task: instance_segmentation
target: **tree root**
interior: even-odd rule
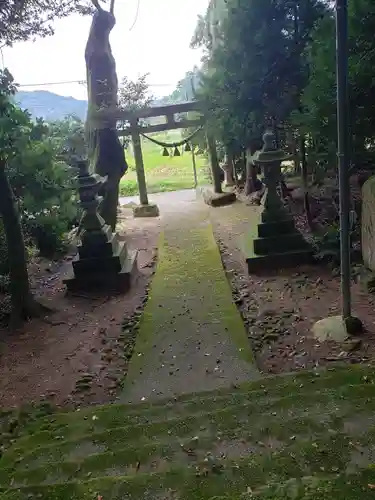
[[[15,330],[21,327],[24,321],[27,321],[33,318],[41,318],[45,319],[46,314],[56,312],[54,309],[40,302],[31,295],[24,301],[21,307],[13,307],[11,312],[9,324],[11,330]]]

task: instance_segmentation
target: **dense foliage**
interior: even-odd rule
[[[375,106],[375,82],[373,76],[373,69],[375,62],[375,41],[373,35],[375,24],[375,5],[370,0],[350,0],[348,13],[349,17],[349,114],[350,120],[351,154],[354,168],[361,168],[369,164],[374,164]],[[301,121],[302,128],[312,136],[309,146],[309,152],[329,166],[335,163],[336,141],[336,106],[335,65],[335,34],[334,18],[332,14],[328,13],[314,29],[312,36],[313,42],[309,44],[306,54],[310,72],[310,78],[303,92],[302,103],[306,111]]]
[[[206,99],[210,112],[211,124],[217,137],[230,149],[237,153],[251,146],[253,140],[257,141],[265,128],[279,126],[285,124],[293,111],[300,108],[300,96],[308,80],[308,70],[304,51],[310,42],[313,28],[327,10],[320,0],[296,0],[289,2],[278,0],[228,0],[227,8],[220,24],[220,33],[217,26],[202,28],[200,19],[193,41],[195,46],[204,44],[213,39],[207,36],[207,31],[216,29],[215,44],[208,44],[205,48],[208,55],[201,96]],[[209,24],[210,15],[206,17]]]
[[[27,266],[25,240],[22,224],[26,224],[42,250],[41,240],[45,241],[45,231],[40,229],[44,225],[49,226],[49,235],[53,219],[68,221],[70,217],[70,210],[66,213],[58,206],[70,202],[72,197],[64,165],[58,163],[53,141],[45,141],[44,125],[40,122],[32,124],[29,115],[15,106],[13,97],[15,92],[12,77],[6,70],[0,74],[0,210],[6,240],[10,279],[11,311],[11,321],[14,326],[22,319],[41,314],[43,309],[35,300],[31,291]],[[76,12],[84,14],[92,11],[92,7],[98,5],[98,0],[89,2],[77,0],[11,0],[0,4],[0,46],[11,45],[16,41],[27,40],[36,36],[46,36],[53,33],[53,21]],[[61,235],[63,227],[55,233],[44,249],[49,252]],[[40,197],[29,193],[29,182],[38,193],[43,190],[42,202]],[[11,182],[15,185],[17,193],[13,192]],[[110,0],[113,9],[114,0]],[[60,194],[66,190],[66,194]]]
[[[0,41],[5,45],[12,45],[15,41],[27,40],[35,36],[47,36],[53,33],[53,20],[57,17],[65,17],[73,13],[88,14],[91,10],[91,2],[84,0],[8,0],[0,2]]]
[[[335,21],[333,3],[320,0],[229,0],[224,2],[212,1],[205,17],[200,17],[191,45],[205,48],[205,57],[203,63],[203,86],[200,97],[206,100],[209,111],[210,124],[216,136],[223,145],[238,154],[252,144],[268,126],[278,131],[288,129],[294,137],[303,136],[310,170],[335,166],[336,142],[336,114]],[[375,62],[375,42],[373,36],[373,29],[375,25],[375,6],[371,0],[348,0],[349,28],[349,72],[350,98],[349,102],[351,146],[353,168],[374,163],[374,136],[375,128],[373,67]]]
[[[32,121],[28,113],[17,107],[11,100],[15,90],[11,75],[6,71],[1,74],[3,108],[5,112],[2,116],[0,128],[1,132],[0,143],[1,156],[5,164],[5,169],[17,203],[25,236],[30,243],[35,244],[44,255],[51,255],[62,247],[65,235],[72,223],[76,218],[76,206],[74,197],[73,182],[74,177],[63,156],[66,147],[64,141],[70,139],[63,128],[64,122],[60,127],[60,135],[57,134],[57,124],[49,126],[41,120]]]

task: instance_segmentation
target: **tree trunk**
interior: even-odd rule
[[[304,195],[304,206],[308,225],[311,230],[315,229],[312,216],[311,212],[309,196],[308,177],[307,163],[306,159],[306,155],[305,136],[301,134],[300,141],[301,165],[301,172],[302,184]]]
[[[215,139],[207,132],[207,143],[211,168],[211,170],[213,181],[214,192],[218,194],[222,194],[221,175],[221,171],[218,158]]]
[[[254,164],[251,158],[252,156],[252,151],[248,148],[246,154],[246,178],[245,187],[244,191],[246,196],[247,196],[256,191],[256,185],[258,169],[257,168]]]
[[[102,176],[108,176],[108,181],[101,194],[104,198],[100,208],[100,213],[106,222],[114,231],[116,227],[119,186],[120,180],[128,169],[123,148],[119,139],[116,127],[116,120],[108,119],[99,125],[93,116],[97,110],[105,108],[115,109],[117,105],[118,81],[115,62],[109,40],[109,35],[115,24],[114,14],[101,9],[94,14],[85,52],[88,92],[88,111],[86,123],[88,138],[90,169]]]
[[[117,212],[119,197],[119,185],[122,177],[127,170],[125,159],[124,152],[118,137],[116,129],[105,128],[103,129],[90,129],[90,143],[92,140],[92,150],[94,154],[91,158],[90,169],[94,171],[103,177],[108,176],[108,180],[100,194],[104,197],[99,209],[100,214],[114,232],[117,220]]]
[[[5,171],[4,164],[0,168],[0,214],[3,219],[3,224],[7,242],[10,277],[11,305],[12,306],[11,321],[14,326],[23,320],[33,316],[39,315],[41,311],[41,306],[35,301],[31,292],[27,267],[26,251],[18,208],[14,195]]]

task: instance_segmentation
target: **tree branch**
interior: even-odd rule
[[[102,8],[99,3],[99,0],[91,0],[92,2],[92,3],[97,10],[100,11],[102,10]]]

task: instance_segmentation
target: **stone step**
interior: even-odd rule
[[[172,469],[174,463],[179,461],[181,451],[198,448],[203,457],[222,443],[240,443],[245,441],[255,447],[267,440],[271,432],[273,439],[282,442],[289,439],[291,428],[294,436],[303,436],[307,428],[316,440],[322,440],[327,434],[327,426],[334,424],[334,428],[330,434],[335,440],[344,429],[346,420],[352,415],[352,407],[343,405],[337,407],[328,404],[323,418],[321,418],[324,401],[320,404],[302,406],[298,408],[283,408],[277,412],[273,411],[262,413],[248,413],[246,408],[239,407],[221,412],[208,418],[182,418],[177,421],[161,422],[158,426],[148,427],[142,435],[136,440],[129,436],[130,429],[117,429],[108,433],[94,434],[82,441],[73,442],[66,446],[55,445],[37,449],[37,453],[28,453],[9,466],[4,465],[0,470],[0,483],[3,487],[18,484],[33,484],[47,481],[49,477],[55,476],[68,481],[73,474],[76,479],[86,479],[88,472],[91,478],[104,476],[104,471],[121,466],[125,469],[131,469],[136,462],[141,462],[145,466],[151,462],[153,456],[157,456],[168,462],[168,468]],[[375,408],[375,402],[368,405],[364,399],[357,406],[358,413],[373,412]],[[135,427],[133,432],[139,435]]]
[[[264,238],[271,237],[277,235],[282,235],[289,234],[295,232],[295,228],[294,221],[291,217],[287,219],[274,222],[266,222],[258,224],[258,238]]]
[[[289,398],[293,398],[294,392],[298,390],[299,398],[308,399],[318,391],[323,394],[325,390],[330,391],[330,386],[340,383],[344,391],[347,383],[352,387],[363,384],[363,378],[368,371],[359,366],[348,371],[346,366],[329,371],[325,369],[314,372],[304,372],[264,378],[260,381],[247,383],[232,389],[224,389],[203,393],[187,395],[171,400],[163,400],[151,404],[145,403],[134,405],[110,405],[85,408],[75,412],[56,413],[51,417],[43,418],[34,423],[32,421],[18,439],[18,445],[26,448],[30,448],[63,438],[67,439],[75,439],[93,432],[99,432],[113,428],[148,424],[177,418],[184,415],[198,416],[216,411],[226,406],[231,408],[244,404],[250,409],[251,403],[260,411],[266,411],[282,400],[288,405]]]
[[[77,246],[79,259],[98,258],[104,257],[106,258],[110,257],[118,252],[119,241],[119,237],[118,233],[112,233],[107,241],[100,244],[96,244],[89,246],[87,245],[83,246],[82,243]]]
[[[75,276],[79,277],[83,277],[86,275],[100,272],[104,274],[109,273],[116,273],[121,271],[124,260],[127,255],[127,247],[124,240],[116,245],[116,247],[113,252],[106,255],[91,256],[88,258],[81,259],[78,255],[72,261]]]
[[[108,267],[96,266],[95,272],[89,273],[87,269],[81,268],[77,276],[72,268],[63,280],[63,282],[67,287],[69,292],[82,291],[80,290],[104,293],[126,293],[130,287],[133,276],[135,277],[137,269],[137,251],[131,251],[126,249],[125,242],[120,242],[115,262]]]
[[[266,255],[274,254],[275,250],[279,253],[294,251],[299,251],[309,249],[309,245],[303,237],[299,232],[295,231],[295,232],[288,234],[269,236],[264,238],[258,238],[254,240],[254,253],[259,256]]]
[[[292,267],[303,264],[312,264],[314,261],[314,256],[313,251],[309,248],[285,252],[273,252],[266,255],[252,255],[246,259],[248,270],[249,274],[261,272],[265,270],[268,272],[273,269]],[[278,246],[274,247],[278,249]]]
[[[270,378],[240,387],[180,398],[176,401],[148,404],[99,407],[70,413],[59,413],[25,425],[23,433],[0,459],[0,500],[94,500],[98,498],[116,500],[127,498],[134,500],[180,498],[191,500],[220,498],[237,499],[250,490],[261,498],[280,500],[287,497],[288,481],[294,481],[303,493],[295,498],[328,500],[338,498],[349,500],[372,497],[359,495],[375,482],[375,469],[367,470],[367,456],[375,446],[375,397],[374,368],[370,366],[352,367],[345,366],[334,371],[313,372]],[[324,484],[324,497],[321,493],[320,484]],[[308,477],[314,477],[316,482],[310,483]],[[281,493],[276,495],[277,484]]]

